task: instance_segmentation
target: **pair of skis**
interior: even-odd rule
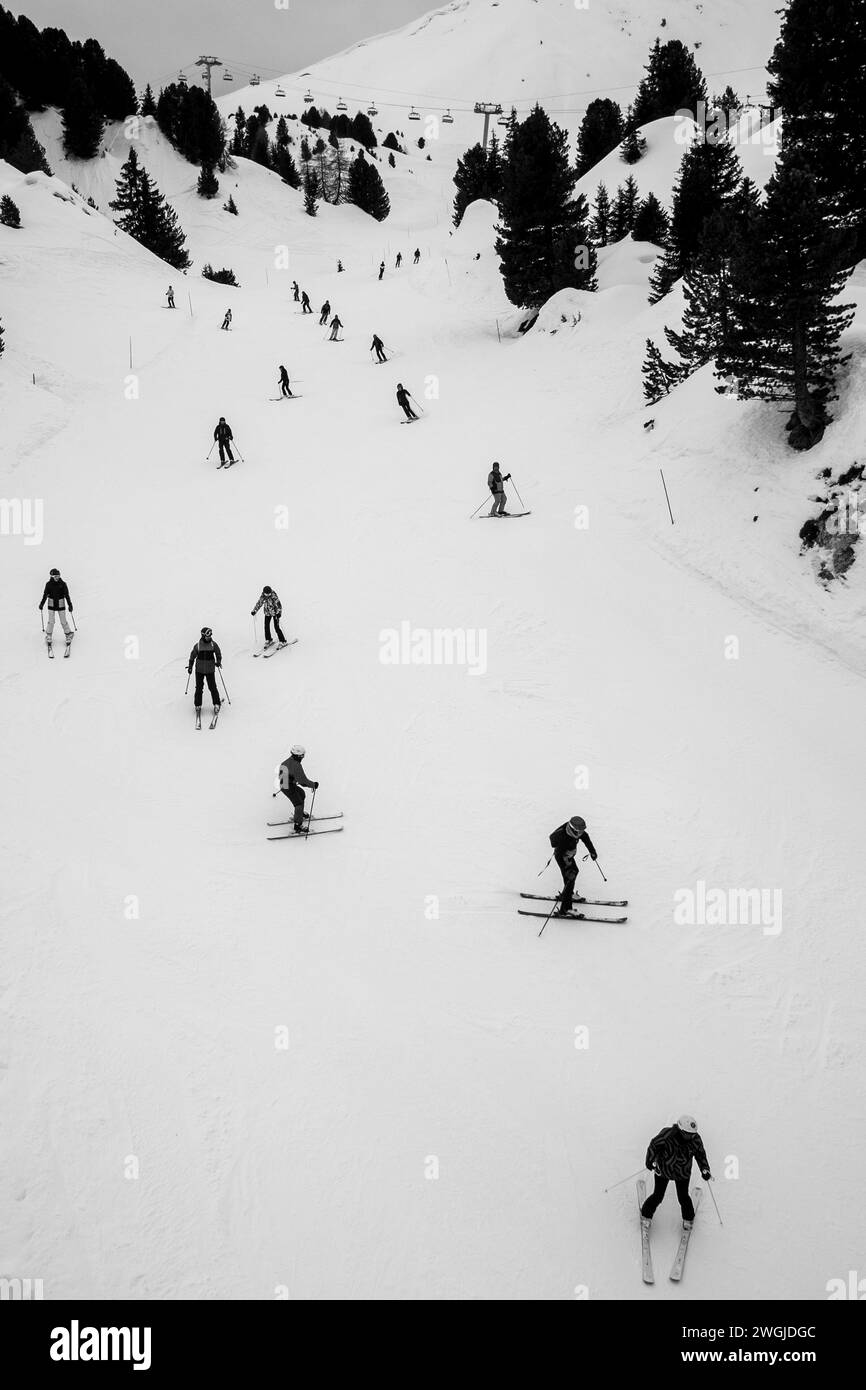
[[[311,828],[311,822],[339,820],[343,819],[343,811],[323,816],[305,816],[303,828],[299,831],[290,830],[287,834],[270,835],[266,838],[273,841],[290,840],[302,840],[312,836],[331,833],[338,833],[343,830],[343,826],[330,826],[324,829],[318,830]],[[272,828],[293,826],[293,820],[267,822],[268,826]]]
[[[508,512],[483,514],[477,519],[515,518],[532,514],[530,509],[516,513],[510,513]]]
[[[642,1271],[643,1281],[648,1284],[654,1284],[654,1278],[650,1240],[651,1220],[640,1215],[640,1210],[646,1200],[646,1183],[644,1179],[639,1179],[636,1186],[641,1232]],[[684,1225],[679,1243],[669,1275],[670,1281],[679,1282],[682,1278],[686,1256],[693,1227],[693,1223],[689,1226]],[[702,1196],[702,1189],[695,1189],[693,1196],[693,1203],[696,1219]]]
[[[214,730],[216,727],[221,707],[221,705],[214,708],[211,721],[209,727],[210,730]],[[201,710],[197,708],[195,726],[196,730],[202,729],[201,716]]]
[[[258,651],[252,654],[256,658],[263,656],[268,660],[279,651],[297,643],[298,637],[292,639],[288,639],[285,643],[277,643],[273,642],[267,643]]]
[[[69,658],[71,653],[72,635],[66,639],[64,655],[64,658]],[[47,654],[50,659],[54,659],[54,654],[51,640],[46,640]]]
[[[519,914],[543,918],[556,915],[558,920],[573,920],[598,922],[612,924],[621,924],[627,921],[626,916],[616,918],[596,916],[573,910],[564,915],[531,909],[518,908]],[[624,907],[628,905],[628,900],[599,899],[575,896],[573,902],[589,906]],[[560,895],[551,896],[520,892],[521,898],[556,904],[560,900]]]

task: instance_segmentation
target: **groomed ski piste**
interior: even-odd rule
[[[21,207],[22,230],[0,229],[2,495],[45,500],[42,544],[3,535],[4,947],[3,1266],[43,1277],[47,1297],[271,1299],[488,1299],[824,1299],[828,1282],[862,1266],[863,1000],[864,560],[828,591],[797,544],[822,467],[839,472],[863,455],[866,277],[861,265],[844,297],[858,305],[833,425],[809,454],[790,452],[777,410],[718,396],[709,367],[648,413],[640,389],[645,340],[672,323],[680,292],[650,308],[645,291],[657,248],[627,240],[600,253],[599,293],[557,295],[526,334],[500,286],[492,205],[475,203],[451,236],[453,165],[479,124],[381,170],[393,207],[386,223],[322,204],[314,221],[276,176],[241,160],[211,204],[195,197],[195,172],[145,123],[139,152],[177,212],[196,264],[180,276],[118,231],[104,214],[128,146],[122,125],[106,131],[107,156],[73,170],[60,154],[56,112],[33,119],[56,176],[24,175],[0,163],[0,189]],[[704,1196],[680,1285],[667,1279],[682,1227],[672,1189],[651,1225],[656,1284],[643,1285],[634,1181],[602,1191],[641,1165],[648,1139],[685,1109],[698,1118],[724,1226]],[[607,880],[582,863],[578,893],[629,901],[627,925],[522,918],[518,892],[557,892],[547,835],[574,812],[586,817]],[[345,810],[344,833],[290,849],[267,841],[267,824],[291,813],[271,797],[274,770],[298,739],[320,790],[315,814]],[[674,895],[701,885],[782,894],[773,920],[751,925],[677,925]],[[214,734],[195,733],[186,655],[204,623],[214,627],[229,696]],[[78,627],[70,661],[46,662],[36,605],[52,565],[70,584]],[[629,173],[668,201],[681,153],[665,120],[646,127],[646,160],[609,170],[611,192]],[[384,663],[386,639],[445,629],[466,634],[472,663]],[[520,528],[471,524],[494,458],[513,476],[529,514]],[[279,591],[290,648],[266,665],[248,612],[266,582]],[[340,348],[290,299],[292,278],[345,323]],[[222,472],[205,459],[220,414],[229,421],[245,462]],[[368,73],[393,71],[399,36],[361,46]],[[398,380],[424,405],[424,430],[399,430]],[[764,185],[774,163],[761,146],[741,151],[744,171]],[[304,399],[271,409],[280,362]],[[202,280],[203,262],[235,269],[238,291]],[[372,332],[400,357],[372,372]],[[408,65],[424,29],[405,30],[406,80],[425,87]],[[632,41],[635,81],[648,49],[642,29]]]

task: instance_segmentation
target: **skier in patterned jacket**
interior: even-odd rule
[[[280,647],[286,646],[287,642],[282,631],[279,620],[282,612],[281,602],[275,590],[266,584],[251,614],[254,618],[259,608],[264,607],[265,648],[272,646],[271,627],[272,620]]]
[[[646,1167],[655,1173],[654,1190],[641,1207],[641,1216],[650,1220],[663,1199],[670,1181],[674,1181],[685,1227],[691,1227],[695,1214],[689,1190],[692,1161],[696,1162],[704,1181],[710,1181],[712,1177],[706,1153],[694,1118],[683,1114],[675,1124],[665,1127],[651,1140],[646,1153]]]
[[[62,578],[58,569],[53,568],[45,585],[39,607],[40,613],[47,601],[48,605],[48,625],[45,633],[46,643],[49,649],[52,645],[55,617],[59,617],[66,639],[67,647],[71,644],[74,634],[67,623],[66,612],[67,605],[70,615],[73,611],[73,605],[66,582]]]

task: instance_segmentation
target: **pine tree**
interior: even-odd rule
[[[633,240],[650,242],[659,247],[665,246],[669,225],[668,214],[652,191],[638,206],[631,230]]]
[[[36,139],[27,111],[19,105],[12,87],[0,76],[0,157],[24,174],[39,171],[50,174],[44,150]]]
[[[697,139],[684,153],[674,191],[669,231],[664,255],[658,261],[650,283],[650,302],[655,303],[664,296],[685,272],[694,259],[700,244],[704,225],[710,216],[724,207],[741,183],[741,174],[739,161],[733,147],[727,140],[708,142]]]
[[[579,179],[621,143],[624,133],[623,114],[618,104],[607,97],[590,101],[582,120],[577,139],[576,171]]]
[[[647,141],[640,133],[637,125],[630,120],[627,131],[620,148],[620,157],[627,165],[632,165],[640,161],[647,149]]]
[[[312,217],[316,217],[319,193],[319,176],[309,163],[305,167],[303,178],[304,204],[305,212]]]
[[[232,155],[236,157],[246,157],[248,146],[247,136],[246,117],[242,108],[238,108],[234,116],[235,126],[230,147]]]
[[[252,138],[248,157],[253,161],[265,167],[270,167],[271,161],[270,143],[267,130],[264,126],[258,125]]]
[[[639,188],[634,178],[631,174],[624,184],[618,188],[612,212],[610,224],[610,239],[614,242],[620,241],[632,231],[636,219],[639,202]]]
[[[20,228],[21,224],[20,215],[20,211],[17,206],[9,195],[3,195],[0,199],[0,224],[12,228]]]
[[[503,152],[502,183],[499,201],[500,219],[496,249],[500,259],[505,291],[511,302],[524,307],[538,307],[555,292],[566,287],[594,289],[595,254],[588,242],[588,207],[585,197],[572,198],[577,175],[569,165],[566,132],[552,122],[538,104],[524,121],[511,120]]]
[[[639,85],[633,113],[635,126],[641,126],[660,118],[673,115],[682,108],[696,113],[699,101],[706,103],[707,95],[705,82],[690,52],[680,40],[671,40],[662,45],[656,37],[646,70],[646,75]]]
[[[390,213],[390,201],[378,170],[359,152],[356,158],[351,164],[349,172],[348,201],[352,203],[379,221],[385,220]]]
[[[4,331],[2,325],[2,321],[0,321],[0,355],[1,357],[5,349],[4,338]]]
[[[238,215],[238,210],[232,195],[230,195],[227,201],[223,206],[223,210],[224,210],[234,215]]]
[[[501,183],[501,158],[499,146],[494,137],[488,151],[479,143],[469,149],[458,161],[457,168],[453,181],[458,190],[453,206],[453,223],[455,227],[459,226],[467,206],[477,199],[498,200]]]
[[[358,111],[352,121],[349,133],[351,137],[370,151],[376,148],[378,142],[370,119],[365,112]]]
[[[396,167],[396,163],[393,152],[389,153],[388,160],[389,167],[394,168]]]
[[[594,215],[590,228],[590,234],[596,245],[603,247],[608,245],[610,238],[612,211],[609,195],[604,183],[599,183],[594,206]]]
[[[707,221],[698,255],[683,277],[684,311],[680,333],[665,327],[666,340],[679,356],[684,376],[688,376],[726,350],[731,339],[732,305],[731,265],[737,248],[749,234],[754,234],[755,227],[742,227],[733,211],[726,209],[712,215]]]
[[[857,238],[856,228],[840,228],[833,201],[820,198],[812,171],[799,166],[796,146],[783,153],[767,188],[765,205],[755,216],[753,234],[746,239],[732,263],[732,309],[727,343],[717,357],[717,376],[734,383],[738,397],[791,401],[794,408],[786,426],[792,448],[808,449],[821,439],[828,420],[827,403],[835,398],[834,380],[844,361],[838,340],[853,318],[853,306],[836,302],[853,267]]]
[[[647,351],[642,370],[644,397],[649,404],[655,404],[671,391],[682,378],[677,366],[664,360],[658,347],[649,338],[645,341]]]
[[[722,112],[728,121],[742,109],[740,101],[732,86],[728,84],[722,94],[713,96],[712,105],[714,109]]]
[[[861,0],[836,0],[817,6],[805,0],[789,0],[783,16],[781,34],[768,66],[771,77],[769,100],[783,110],[782,153],[790,146],[797,148],[799,166],[810,169],[819,199],[836,224],[856,227],[855,257],[861,260],[866,254],[866,143],[863,136],[863,85],[866,66],[866,11]]]
[[[96,157],[103,130],[103,120],[94,103],[82,77],[77,74],[70,82],[69,93],[63,113],[63,141],[65,153],[71,158],[86,159]]]
[[[156,102],[149,82],[145,88],[140,101],[140,113],[143,117],[156,115]]]
[[[401,146],[392,132],[389,132],[383,142],[383,147],[387,148],[395,152],[402,152]]]
[[[279,150],[288,147],[290,140],[287,123],[284,116],[281,115],[277,123],[274,140],[275,148]]]
[[[215,197],[219,191],[219,184],[212,163],[206,162],[202,164],[200,175],[197,182],[197,192],[199,196],[208,199]]]
[[[309,142],[305,136],[301,140],[301,144],[300,148],[301,152],[301,159],[305,164],[309,162],[311,158],[311,152]]]
[[[179,226],[176,214],[139,163],[134,145],[116,183],[116,198],[108,205],[122,215],[117,220],[118,226],[156,255],[175,268],[181,270],[189,267],[190,259],[185,248],[185,238]]]
[[[287,185],[295,189],[299,188],[301,184],[301,177],[287,145],[275,150],[274,166],[278,174]]]

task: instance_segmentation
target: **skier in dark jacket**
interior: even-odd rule
[[[641,1207],[641,1215],[649,1221],[663,1199],[669,1182],[674,1180],[685,1226],[690,1227],[694,1220],[695,1212],[689,1189],[692,1161],[696,1162],[703,1179],[708,1182],[712,1178],[706,1153],[694,1118],[683,1114],[675,1124],[664,1128],[651,1140],[646,1153],[646,1167],[655,1173],[654,1190]]]
[[[339,331],[343,326],[342,322],[335,313],[330,325],[331,331],[329,341],[337,341]]]
[[[174,293],[173,288],[170,284],[166,293],[167,303],[167,307],[171,309],[175,309]]]
[[[206,680],[213,702],[214,714],[220,709],[220,700],[214,671],[221,666],[221,650],[213,638],[212,629],[208,627],[203,627],[199,641],[192,648],[188,662],[188,674],[192,672],[194,663],[196,678],[194,700],[194,707],[200,714],[203,692],[203,687]]]
[[[331,307],[329,302],[327,299],[321,307],[320,318],[319,322],[321,326],[325,326],[329,316]]]
[[[280,646],[285,647],[287,643],[281,628],[279,620],[282,613],[281,602],[275,590],[266,585],[250,615],[254,617],[260,607],[264,607],[265,648],[273,645],[271,634],[271,621],[273,623]]]
[[[504,482],[510,479],[511,475],[502,476],[499,463],[494,461],[491,471],[488,476],[488,486],[493,496],[493,504],[489,516],[505,515],[506,496],[504,486]]]
[[[305,290],[301,295],[302,314],[313,313],[310,303],[308,294]]]
[[[377,362],[385,362],[387,359],[383,343],[381,339],[378,335],[374,334],[373,337],[370,350],[376,352]]]
[[[291,392],[289,378],[287,370],[283,364],[279,369],[279,386],[282,397],[292,397],[293,393]]]
[[[59,616],[60,622],[66,637],[67,646],[71,644],[74,634],[67,622],[66,609],[73,613],[73,606],[67,584],[62,580],[59,569],[50,570],[49,580],[45,584],[39,607],[41,613],[47,601],[48,607],[48,623],[45,631],[46,643],[49,648],[52,644],[55,619]]]
[[[596,861],[597,855],[595,849],[586,829],[586,823],[581,816],[573,816],[550,835],[549,841],[554,850],[554,856],[563,878],[563,887],[560,897],[560,904],[556,915],[565,916],[571,911],[574,891],[578,870],[576,862],[577,845],[582,842],[586,847],[592,860]]]
[[[304,786],[316,790],[319,784],[309,779],[304,770],[302,764],[306,751],[302,745],[294,744],[291,749],[289,757],[279,766],[279,789],[292,803],[294,808],[293,821],[295,833],[302,833],[304,820],[309,819],[304,810],[305,801]]]
[[[383,260],[380,264],[378,276],[380,282],[383,278],[385,270],[385,264]]]
[[[408,391],[403,387],[402,383],[398,383],[396,394],[397,401],[406,415],[407,419],[414,420],[418,418],[411,406]]]
[[[293,298],[294,302],[299,302],[300,296],[300,292],[299,287],[297,281],[293,281],[292,288]]]
[[[220,461],[218,467],[231,466],[235,461],[231,446],[233,434],[224,417],[221,417],[214,431],[214,439],[218,445]],[[228,464],[226,460],[226,454],[228,458]]]
[[[229,307],[226,312],[221,327],[224,330],[229,330],[232,319],[232,311]]]
[[[419,263],[421,254],[419,248],[416,248],[413,259],[413,263],[416,265]]]
[[[399,270],[402,264],[402,253],[398,252],[396,256],[395,263],[395,267]]]

